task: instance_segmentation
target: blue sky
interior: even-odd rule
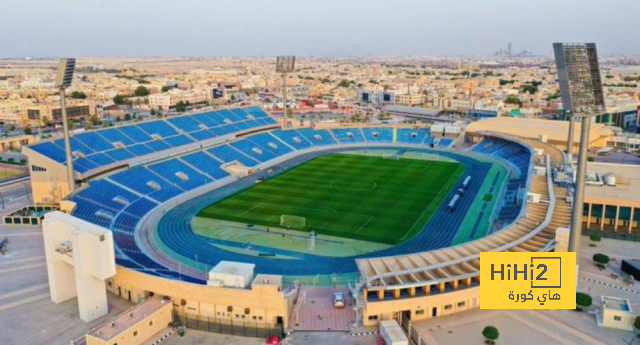
[[[0,37],[0,57],[43,56],[168,56],[272,56],[280,54],[294,54],[304,56],[325,56],[488,55],[512,42],[514,51],[527,49],[537,54],[550,56],[552,41],[597,41],[600,55],[640,55],[640,0],[386,0],[324,0],[318,1],[296,0],[8,0],[1,4]]]

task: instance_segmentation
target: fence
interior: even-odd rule
[[[263,322],[210,317],[188,314],[174,313],[174,319],[183,325],[188,328],[216,333],[250,337],[266,338],[271,335],[285,336],[282,324],[278,324]]]

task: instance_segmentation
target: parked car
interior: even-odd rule
[[[333,296],[333,301],[334,307],[339,308],[341,308],[345,306],[345,302],[344,298],[343,293],[336,292]]]

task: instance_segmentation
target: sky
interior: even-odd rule
[[[385,56],[477,56],[490,55],[511,42],[516,52],[526,49],[538,55],[551,56],[552,41],[597,42],[600,55],[640,55],[640,0],[367,0],[52,0],[0,0],[0,58],[20,57],[99,56],[273,56],[283,54],[314,57]]]

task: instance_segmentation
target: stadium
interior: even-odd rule
[[[221,323],[225,320],[252,320],[265,328],[294,329],[305,300],[305,287],[341,287],[349,290],[358,323],[372,326],[383,320],[396,319],[403,322],[445,315],[479,307],[479,253],[483,251],[551,251],[560,243],[570,219],[570,193],[564,184],[553,182],[559,171],[565,171],[565,154],[545,141],[513,136],[507,133],[450,131],[439,127],[374,126],[281,128],[276,119],[257,107],[218,110],[77,133],[71,139],[77,189],[71,191],[65,181],[66,165],[63,139],[39,142],[25,149],[30,165],[35,203],[56,204],[76,222],[104,228],[112,234],[117,274],[104,279],[108,291],[137,303],[155,294],[172,298],[175,312],[189,325],[189,320]],[[222,274],[235,276],[232,282],[219,278]]]

